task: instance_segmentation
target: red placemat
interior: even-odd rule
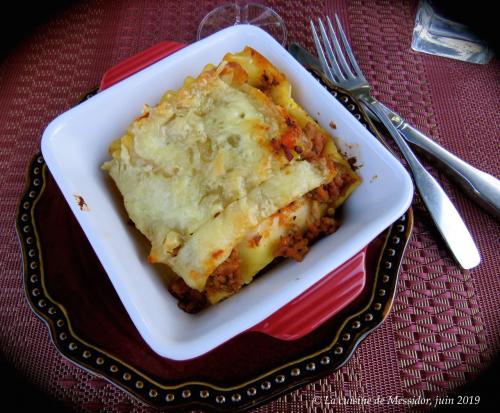
[[[24,173],[31,156],[38,151],[40,136],[49,121],[72,106],[84,92],[98,84],[105,70],[125,58],[162,40],[193,41],[198,23],[205,14],[221,1],[176,2],[148,1],[92,1],[75,4],[41,27],[10,53],[0,67],[0,140],[0,165],[2,196],[0,200],[1,255],[0,298],[0,345],[5,359],[23,376],[47,394],[76,410],[95,411],[149,411],[147,407],[107,382],[76,367],[59,355],[50,341],[47,329],[33,314],[26,303],[22,284],[21,257],[14,225],[16,207],[24,185]],[[373,402],[377,397],[430,398],[451,394],[485,368],[500,348],[500,315],[497,308],[500,288],[498,273],[498,224],[466,198],[440,174],[436,174],[466,220],[481,251],[483,263],[473,271],[461,271],[449,257],[419,200],[415,201],[415,230],[404,262],[394,308],[387,321],[362,344],[348,364],[333,374],[257,409],[256,411],[320,411],[335,407],[331,403],[364,398]],[[498,150],[498,98],[500,91],[498,59],[485,67],[416,53],[410,50],[416,2],[320,1],[309,4],[295,3],[292,8],[286,0],[267,1],[286,21],[290,41],[297,41],[312,49],[308,24],[310,18],[336,12],[344,22],[360,65],[382,101],[395,108],[413,124],[470,163],[496,176],[500,174]],[[407,405],[387,402],[379,406],[335,405],[337,411],[405,411]]]

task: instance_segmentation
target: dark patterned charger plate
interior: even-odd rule
[[[413,227],[413,215],[411,209],[368,245],[366,256],[366,284],[361,294],[342,311],[302,338],[291,341],[280,340],[258,332],[243,333],[203,356],[191,360],[175,361],[160,357],[150,349],[137,332],[106,274],[48,170],[42,156],[38,153],[28,167],[27,185],[18,207],[17,228],[23,251],[25,291],[32,309],[49,327],[53,342],[61,353],[78,365],[107,379],[132,395],[151,405],[175,411],[196,408],[220,411],[239,411],[249,409],[334,371],[346,363],[360,342],[386,318],[392,305],[402,258]],[[355,99],[337,88],[331,92],[346,107],[376,136],[381,137]]]

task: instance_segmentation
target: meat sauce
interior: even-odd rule
[[[179,300],[178,303],[179,308],[189,313],[196,313],[200,311],[208,305],[206,293],[213,293],[222,291],[230,293],[236,292],[242,287],[243,283],[240,272],[240,265],[241,261],[236,250],[233,250],[230,256],[224,262],[219,265],[209,277],[206,284],[206,291],[200,292],[188,286],[182,278],[178,278],[169,285],[169,292]]]
[[[240,268],[241,261],[237,251],[234,249],[231,254],[223,263],[219,265],[209,277],[206,284],[206,289],[209,293],[221,291],[232,293],[236,292],[243,286],[243,280],[241,279]]]
[[[168,290],[174,297],[178,299],[178,307],[187,312],[188,313],[196,313],[200,311],[207,306],[207,300],[205,294],[202,293],[188,286],[183,279],[179,277],[169,285]]]
[[[292,119],[286,117],[286,123],[288,128],[286,132],[281,135],[279,139],[271,139],[270,144],[275,154],[281,153],[281,150],[289,162],[294,159],[293,150],[301,159],[310,161],[319,158],[322,154],[326,141],[328,138],[314,123],[310,122],[306,124],[303,130],[304,134]]]

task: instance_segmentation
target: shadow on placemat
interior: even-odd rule
[[[45,411],[53,413],[66,412],[72,411],[66,407],[60,402],[49,397],[38,388],[23,377],[19,372],[6,362],[4,356],[0,352],[0,384],[2,391],[2,406],[7,407],[7,411],[29,412],[34,411]]]
[[[454,412],[458,410],[469,411],[489,411],[496,401],[498,404],[498,373],[500,370],[500,357],[498,354],[486,369],[480,373],[476,379],[465,385],[451,392],[449,396],[442,395],[444,402],[449,399],[453,400],[453,404],[440,406],[433,410],[436,413],[443,413]],[[477,396],[481,399],[478,404],[472,404]],[[462,402],[462,404],[457,403]]]

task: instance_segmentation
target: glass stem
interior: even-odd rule
[[[247,23],[247,18],[246,13],[247,15],[247,9],[248,1],[246,0],[234,0],[234,3],[236,7],[236,16],[235,25],[243,23]]]

